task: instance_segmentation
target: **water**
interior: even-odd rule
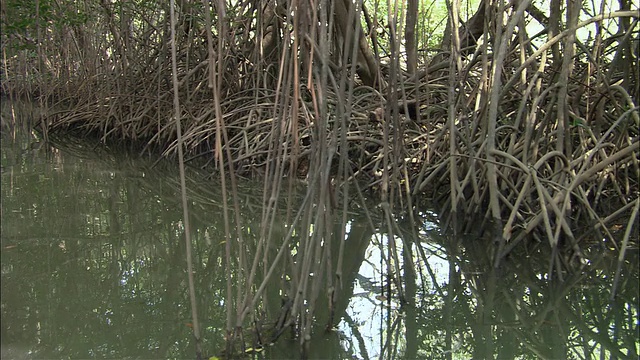
[[[2,358],[195,358],[186,267],[183,224],[177,166],[134,156],[86,142],[67,139],[57,148],[43,141],[25,125],[11,126],[11,108],[22,121],[38,115],[32,107],[4,101],[3,105],[2,152],[1,302]],[[581,272],[567,273],[563,282],[547,280],[546,244],[523,245],[498,271],[491,268],[488,247],[482,239],[454,238],[441,231],[437,214],[426,209],[418,214],[419,227],[414,233],[400,216],[395,220],[403,232],[392,239],[402,261],[395,270],[406,302],[399,301],[397,283],[389,294],[386,277],[389,239],[379,218],[372,229],[365,214],[350,214],[347,230],[342,294],[335,307],[338,323],[330,333],[323,330],[328,311],[320,306],[315,315],[320,324],[312,336],[309,357],[326,359],[431,358],[479,359],[484,358],[636,358],[640,344],[638,333],[638,249],[627,254],[617,297],[609,301],[617,254],[602,246],[585,247],[590,264]],[[220,184],[192,170],[189,183],[197,300],[205,356],[220,356],[224,344],[226,280],[240,273],[225,268]],[[243,182],[240,187],[241,211],[247,243],[258,242],[263,185]],[[298,358],[298,340],[287,330],[275,344],[249,356],[261,358]],[[266,292],[272,305],[263,309],[277,315],[279,292]],[[276,223],[276,234],[285,234],[286,225]],[[245,339],[250,348],[255,340],[250,335]]]

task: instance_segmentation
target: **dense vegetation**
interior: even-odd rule
[[[331,302],[338,298],[343,247],[331,250],[323,240],[344,232],[350,202],[375,198],[381,207],[384,231],[392,242],[402,232],[393,214],[406,214],[405,228],[417,229],[414,209],[427,198],[442,206],[447,225],[456,232],[477,232],[478,219],[495,242],[491,257],[495,267],[516,248],[536,240],[552,248],[548,269],[559,278],[584,263],[584,245],[600,240],[619,250],[621,263],[628,248],[637,242],[639,157],[639,11],[629,0],[603,1],[599,7],[577,1],[483,1],[473,5],[446,1],[446,13],[438,17],[441,4],[411,0],[406,2],[292,1],[169,2],[88,0],[83,2],[39,0],[32,2],[5,0],[2,5],[2,93],[8,96],[37,99],[47,111],[40,124],[44,137],[56,131],[94,137],[104,142],[133,144],[218,170],[223,187],[235,192],[237,176],[260,176],[265,180],[260,247],[278,246],[282,251],[259,267],[260,246],[254,260],[236,257],[245,250],[237,197],[224,198],[228,262],[241,262],[246,283],[228,284],[228,334],[242,327],[263,292],[276,264],[284,262],[292,275],[292,319],[298,323],[302,340],[311,332],[313,308],[320,283],[327,285]],[[285,197],[298,176],[307,179],[307,197],[289,210],[287,223],[306,230],[296,234],[293,230],[275,245],[270,231],[276,199]],[[298,248],[310,250],[296,261],[283,262],[290,237],[302,236]],[[250,287],[258,273],[266,279],[258,286]],[[313,287],[307,284],[309,270],[314,269]],[[236,306],[231,300],[232,286],[237,286]],[[400,261],[391,249],[388,257]]]

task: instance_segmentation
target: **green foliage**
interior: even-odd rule
[[[30,1],[10,0],[4,2],[4,10],[0,23],[3,35],[14,40],[10,42],[3,38],[3,45],[12,50],[34,49],[37,43],[37,27],[40,26],[43,34],[48,27],[61,28],[69,26],[79,26],[87,23],[90,16],[77,6],[75,2],[61,3],[54,3],[49,0]]]
[[[3,36],[11,36],[17,34],[29,38],[31,33],[35,34],[36,19],[33,15],[35,12],[35,3],[12,0],[6,0],[4,6],[5,11],[4,11],[0,23]],[[24,43],[17,47],[21,48],[28,44],[32,46],[35,44]],[[3,46],[8,42],[3,38]]]
[[[418,7],[418,18],[416,31],[417,41],[417,47],[420,55],[426,56],[429,51],[436,51],[440,47],[447,24],[448,13],[446,0],[428,0],[426,1],[420,1]],[[389,53],[390,45],[390,36],[388,24],[388,8],[387,1],[375,0],[364,0],[364,4],[368,10],[373,23],[376,18],[378,26],[373,30],[379,33],[377,40],[382,49],[382,53]],[[478,8],[481,0],[468,0],[461,2],[461,12],[460,16],[463,21],[471,17]],[[396,30],[398,41],[404,42],[405,13],[399,13],[397,19]],[[363,27],[367,26],[363,19]]]

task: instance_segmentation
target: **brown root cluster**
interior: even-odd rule
[[[316,146],[335,146],[335,157],[344,157],[350,172],[342,181],[354,179],[378,195],[385,171],[388,191],[404,192],[404,182],[409,184],[410,196],[435,198],[450,212],[467,219],[478,217],[492,218],[489,173],[494,170],[497,200],[503,240],[501,257],[529,235],[554,247],[561,242],[571,247],[579,257],[581,240],[619,239],[627,224],[637,223],[638,181],[638,105],[624,87],[617,85],[593,84],[598,74],[588,74],[584,63],[571,74],[566,93],[576,94],[567,100],[569,118],[564,129],[558,121],[558,85],[553,83],[557,74],[530,69],[526,78],[501,90],[499,112],[494,130],[495,145],[489,150],[487,123],[488,103],[479,80],[482,69],[471,61],[458,77],[461,89],[448,98],[450,74],[443,72],[422,86],[420,92],[407,86],[405,92],[407,99],[390,104],[381,93],[364,86],[353,88],[348,119],[338,119],[336,108],[341,105],[336,90],[326,91],[324,100],[329,110],[324,119],[317,119],[310,91],[301,83],[297,108],[283,108],[276,92],[269,88],[244,90],[224,96],[221,105],[228,141],[222,144],[223,151],[230,150],[234,170],[241,176],[263,176],[270,161],[280,161],[285,167],[284,174],[306,179]],[[135,142],[148,148],[161,149],[165,155],[175,155],[177,145],[175,123],[172,118],[171,88],[156,89],[155,81],[127,79],[127,93],[110,92],[107,97],[79,88],[76,96],[62,100],[62,109],[46,118],[50,131],[62,130],[95,135],[102,141]],[[183,84],[184,99],[181,116],[184,146],[190,159],[198,164],[216,166],[216,119],[211,98],[206,96],[205,66],[198,72],[192,72],[191,91]],[[274,141],[282,141],[285,149],[274,158]],[[516,71],[520,63],[505,63],[505,71]],[[334,165],[330,170],[335,178],[338,167]]]
[[[365,77],[361,65],[373,63],[366,37],[360,33],[356,65],[337,56],[348,50],[351,23],[327,37],[302,30],[286,42],[268,42],[270,53],[258,53],[251,45],[256,33],[246,32],[203,43],[206,25],[194,36],[187,27],[175,51],[175,79],[167,36],[153,44],[141,43],[133,52],[113,57],[109,66],[87,69],[85,75],[41,87],[40,96],[46,99],[50,112],[42,121],[43,132],[61,131],[92,136],[102,142],[132,143],[167,156],[176,156],[179,142],[175,117],[179,117],[187,160],[199,166],[208,166],[222,173],[275,180],[305,178],[310,186],[325,187],[332,206],[339,208],[339,194],[353,183],[391,209],[411,210],[423,199],[435,199],[452,228],[469,233],[480,218],[496,230],[495,264],[526,238],[570,250],[571,257],[556,256],[551,267],[563,268],[574,260],[582,263],[581,242],[608,240],[612,247],[624,248],[636,238],[638,222],[639,128],[637,57],[631,39],[637,39],[637,12],[627,11],[596,15],[578,24],[577,17],[554,37],[529,36],[515,7],[498,34],[493,27],[472,42],[452,37],[444,49],[432,54],[413,70],[406,70],[401,56],[393,52],[386,58],[379,55]],[[603,37],[587,43],[576,41],[574,30],[610,19],[625,20],[616,39]],[[21,93],[20,87],[9,79],[3,91]],[[286,18],[285,28],[296,32],[294,19]],[[495,26],[500,11],[493,8],[495,17],[487,22]],[[335,48],[326,47],[326,39],[336,40]],[[188,26],[183,17],[177,29]],[[276,23],[264,23],[265,32]],[[228,22],[232,29],[239,17]],[[218,32],[227,29],[218,23]]]
[[[567,279],[567,273],[588,263],[582,250],[594,243],[619,250],[618,266],[610,297],[614,299],[626,251],[638,244],[640,125],[638,55],[638,11],[621,1],[619,11],[590,8],[574,1],[549,3],[549,18],[530,1],[481,1],[477,13],[460,23],[461,8],[448,7],[447,29],[439,46],[431,43],[423,24],[421,35],[416,35],[417,5],[407,12],[406,40],[401,40],[401,6],[368,13],[366,3],[355,7],[351,1],[308,1],[186,2],[147,8],[123,2],[96,3],[98,22],[63,26],[41,33],[52,41],[39,43],[37,61],[30,61],[26,51],[4,62],[2,91],[13,96],[35,94],[45,109],[40,126],[45,139],[53,132],[82,136],[100,143],[126,145],[179,160],[184,221],[189,220],[184,161],[213,171],[221,184],[226,272],[235,274],[227,277],[226,353],[244,353],[243,327],[262,316],[258,310],[269,292],[283,300],[281,315],[266,317],[276,340],[283,329],[294,326],[304,354],[318,320],[316,306],[330,310],[322,323],[330,330],[345,306],[355,275],[373,238],[385,238],[385,275],[390,301],[392,283],[398,300],[405,301],[400,274],[411,275],[413,247],[406,234],[419,241],[424,203],[440,205],[441,229],[492,240],[486,250],[494,270],[515,249],[527,251],[542,244],[550,251],[548,276]],[[262,183],[260,229],[247,235],[240,204],[238,176],[259,178]],[[361,226],[355,227],[350,212],[355,207],[362,214]],[[198,318],[193,305],[194,337],[199,341]],[[56,74],[29,82],[21,82],[28,75]],[[185,246],[190,255],[190,227],[185,224]],[[593,28],[594,37],[579,37],[579,29]],[[276,214],[282,217],[282,230],[275,234]],[[305,187],[302,200],[294,189],[302,182]],[[416,43],[437,49],[419,53]],[[190,297],[195,305],[195,288],[190,286]]]

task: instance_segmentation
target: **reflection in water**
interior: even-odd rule
[[[37,135],[23,125],[11,126],[4,103],[2,137],[2,280],[2,358],[32,358],[91,357],[194,358],[195,350],[192,334],[177,170],[167,163],[149,167],[149,162],[66,139],[61,151],[37,140]],[[345,233],[342,275],[335,285],[339,292],[331,313],[326,295],[321,293],[315,306],[315,326],[308,354],[312,358],[348,359],[409,358],[638,358],[638,257],[629,255],[615,302],[608,301],[616,259],[596,246],[589,255],[591,263],[582,273],[566,274],[564,283],[546,280],[545,246],[524,248],[495,270],[485,240],[453,237],[440,230],[436,214],[428,211],[415,214],[419,229],[413,231],[401,214],[396,217],[397,230],[391,238],[377,208],[371,210],[372,219],[357,211],[349,214]],[[227,277],[240,286],[245,280],[242,268],[225,269],[223,228],[220,187],[194,172],[189,184],[194,245],[194,261],[203,344],[206,354],[220,356],[224,347]],[[255,355],[267,358],[299,358],[295,320],[290,328],[285,325],[292,308],[290,295],[292,274],[284,267],[267,288],[256,311],[244,326],[244,350],[265,348]],[[263,200],[261,184],[244,183],[240,188],[243,242],[252,255],[260,245],[260,219]],[[295,263],[304,250],[300,244],[303,230],[293,231],[288,261]],[[290,230],[280,214],[270,230],[274,239],[283,239]],[[32,116],[29,108],[16,103],[22,116]],[[339,249],[342,239],[335,235],[331,249]],[[280,244],[266,248],[271,260]],[[248,287],[253,288],[262,281],[261,275]],[[391,243],[399,256],[392,257]],[[334,330],[327,332],[325,328],[329,322]]]

